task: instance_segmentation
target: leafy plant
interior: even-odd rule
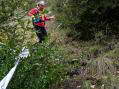
[[[119,9],[118,4],[119,4],[117,0],[111,0],[109,1],[105,0],[101,1],[77,0],[62,0],[60,1],[54,0],[49,1],[54,3],[52,4],[51,2],[52,8],[56,13],[58,18],[57,21],[61,23],[62,23],[64,28],[69,28],[73,31],[72,32],[68,34],[72,34],[72,36],[73,37],[77,39],[88,40],[92,39],[94,38],[96,34],[94,33],[102,32],[103,35],[109,37],[115,35],[115,36],[119,33],[118,28],[118,21],[119,23],[118,15],[119,15],[118,11]],[[73,34],[71,33],[75,33]]]

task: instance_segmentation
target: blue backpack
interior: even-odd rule
[[[33,23],[36,23],[41,22],[43,21],[39,18],[41,17],[37,18],[33,18]]]

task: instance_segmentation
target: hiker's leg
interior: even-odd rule
[[[40,44],[42,41],[42,36],[41,32],[37,31],[39,32],[36,32],[36,33],[37,36]]]
[[[36,34],[38,38],[40,43],[42,43],[43,40],[44,42],[46,35],[47,37],[47,32],[45,28],[46,27],[35,26],[37,25],[34,26],[36,31],[37,31]]]
[[[46,35],[47,37],[47,32],[45,28],[46,27],[41,27],[42,37],[44,41],[45,39]]]
[[[41,41],[42,39],[42,34],[39,26],[35,25],[34,24],[34,29],[35,27],[37,37],[40,43],[43,41]]]
[[[40,27],[39,25],[39,30],[40,34],[39,32],[40,42],[43,43],[41,42],[45,40],[44,35],[44,31],[43,27]]]

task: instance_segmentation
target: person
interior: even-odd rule
[[[55,18],[53,17],[55,16],[50,16],[48,17],[47,15],[48,11],[46,10],[47,4],[43,1],[41,1],[37,3],[37,7],[36,8],[32,8],[28,13],[29,14],[27,15],[32,17],[32,21],[35,31],[36,29],[36,34],[39,40],[39,43],[42,43],[45,39],[45,38],[47,35],[46,27],[45,26],[45,22],[50,20]]]

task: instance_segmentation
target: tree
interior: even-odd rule
[[[54,11],[57,13],[58,21],[61,21],[63,23],[63,27],[72,29],[71,30],[71,34],[70,35],[74,36],[76,38],[80,39],[87,40],[91,39],[95,37],[95,33],[100,32],[100,31],[105,35],[108,37],[111,35],[115,35],[119,33],[118,27],[119,17],[118,19],[119,11],[118,13],[119,7],[118,8],[119,3],[118,0],[102,0],[104,1],[94,0],[62,0],[63,1],[52,0],[55,4],[56,5],[52,5]]]

